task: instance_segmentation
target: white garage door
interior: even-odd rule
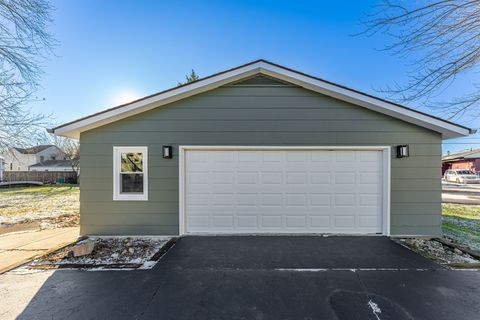
[[[370,150],[271,150],[241,150],[237,151],[189,150],[185,152],[185,233],[340,233],[357,234],[382,233],[382,151]]]

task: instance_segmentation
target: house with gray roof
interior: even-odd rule
[[[28,148],[22,148],[16,147],[9,150],[3,154],[5,171],[30,171],[30,167],[34,165],[44,163],[47,161],[57,161],[59,160],[63,161],[67,160],[67,156],[61,149],[54,145],[40,145]],[[62,167],[62,171],[64,171]]]
[[[470,149],[454,153],[450,153],[442,157],[442,174],[449,169],[461,169],[468,170],[472,171],[476,173],[480,173],[480,149]]]

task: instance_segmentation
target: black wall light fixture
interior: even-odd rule
[[[162,148],[163,158],[167,158],[168,159],[172,158],[173,154],[172,156],[172,146],[162,146]]]
[[[407,145],[400,145],[396,147],[397,149],[397,158],[402,158],[409,157],[409,146]]]

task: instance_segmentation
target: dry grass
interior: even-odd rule
[[[65,215],[78,215],[79,211],[79,186],[43,186],[41,187],[13,188],[11,189],[0,189],[0,223],[8,224],[33,221]]]

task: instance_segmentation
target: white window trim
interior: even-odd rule
[[[113,200],[118,201],[148,201],[148,147],[144,146],[122,146],[120,147],[113,147]],[[139,152],[143,153],[143,194],[120,194],[120,173],[121,161],[120,154],[127,152]]]

